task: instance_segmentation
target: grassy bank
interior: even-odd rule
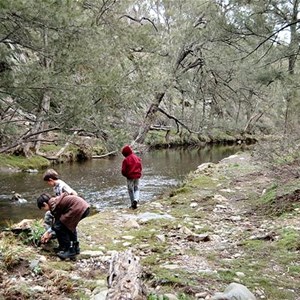
[[[7,172],[12,171],[10,172],[19,171],[26,171],[30,170],[46,168],[50,165],[50,161],[40,156],[33,156],[29,158],[26,158],[22,156],[10,155],[2,155],[4,154],[0,155],[0,171],[5,172]]]
[[[76,138],[62,135],[58,141],[54,142],[41,144],[39,151],[44,155],[33,155],[29,157],[24,156],[20,153],[0,154],[0,172],[13,172],[33,170],[46,168],[52,164],[86,160],[96,157],[104,156],[108,153],[115,153],[121,149],[125,142],[118,141],[119,145],[105,145],[102,140],[81,136],[77,136]],[[253,144],[257,142],[257,137],[247,134],[241,134],[233,132],[223,132],[215,129],[209,134],[200,134],[184,132],[180,133],[171,130],[167,132],[158,130],[150,131],[147,136],[143,149],[150,148],[163,148],[178,147],[195,146],[202,147],[206,145],[221,144],[227,145],[238,144]],[[71,139],[72,143],[66,142]],[[61,152],[62,154],[56,155]]]

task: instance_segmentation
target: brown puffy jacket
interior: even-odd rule
[[[68,229],[74,232],[82,216],[86,210],[90,207],[88,203],[82,198],[78,196],[72,195],[66,194],[68,193],[64,193],[59,196],[51,198],[48,203],[50,207],[51,212],[54,216],[56,220],[60,220]]]

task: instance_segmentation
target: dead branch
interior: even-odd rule
[[[27,142],[31,137],[39,135],[39,134],[51,131],[60,130],[60,128],[54,127],[55,128],[50,128],[46,129],[33,133],[28,133],[28,131],[22,136],[18,139],[18,141],[6,147],[0,149],[0,153],[4,153],[22,144],[23,143]]]
[[[124,15],[120,17],[120,19],[124,17],[128,18],[133,21],[136,22],[141,23],[139,24],[143,25],[142,21],[145,20],[149,22],[150,22],[157,32],[158,32],[158,30],[153,21],[148,18],[144,17],[143,17],[139,19],[137,19],[128,15]]]
[[[113,150],[115,151],[112,151],[103,155],[96,155],[92,156],[92,159],[95,159],[104,158],[114,154],[118,152],[118,150]]]
[[[150,126],[149,130],[156,131],[154,130],[161,131],[169,131],[171,130],[171,126],[167,126],[153,125],[154,126]]]
[[[252,123],[254,123],[258,122],[259,119],[263,116],[264,112],[260,112],[262,113],[258,113],[252,116],[248,121],[245,127],[243,132],[247,132],[247,130],[252,126],[250,126],[253,120],[254,120],[256,121]]]
[[[198,134],[200,132],[196,132],[190,129],[189,128],[188,126],[183,123],[175,117],[169,114],[162,109],[161,108],[157,108],[157,111],[159,111],[165,115],[170,119],[174,120],[177,126],[180,125],[184,128],[190,133],[194,133]]]
[[[164,91],[162,92],[157,92],[155,96],[155,102],[151,104],[148,110],[144,119],[144,123],[143,126],[141,126],[138,133],[136,137],[132,142],[131,145],[133,145],[136,143],[143,143],[146,135],[149,130],[150,127],[154,120],[155,116],[155,115],[160,104],[164,97],[166,92]]]
[[[36,151],[36,154],[40,156],[44,157],[50,160],[57,160],[60,156],[66,149],[70,143],[73,138],[77,135],[78,131],[74,131],[73,133],[66,142],[64,146],[52,157],[47,157],[46,154],[43,153],[39,151]]]

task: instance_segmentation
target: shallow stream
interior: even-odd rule
[[[153,200],[165,191],[170,190],[182,182],[188,173],[195,170],[201,164],[207,162],[216,162],[237,152],[242,150],[242,146],[221,146],[207,146],[203,148],[173,149],[154,150],[141,155],[143,166],[143,176],[140,182],[140,206],[144,202]],[[120,173],[121,164],[123,157],[119,155],[115,157],[104,159],[96,159],[82,163],[62,164],[52,167],[58,171],[62,179],[67,183],[92,205],[96,211],[109,207],[128,207],[130,203],[128,197],[126,186],[126,180]],[[36,173],[24,173],[0,174],[0,181],[1,185],[0,196],[0,227],[29,218],[42,218],[44,213],[36,207],[36,198],[43,192],[52,193],[52,188],[47,185],[42,179],[43,171]],[[19,194],[29,202],[23,204],[13,203],[10,199],[15,192]]]

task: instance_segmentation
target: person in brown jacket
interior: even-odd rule
[[[55,218],[55,222],[52,229],[56,234],[59,245],[57,254],[61,259],[72,258],[76,257],[76,246],[79,247],[76,232],[76,228],[79,222],[84,218],[88,216],[90,208],[89,204],[82,198],[76,195],[71,195],[64,193],[56,197],[52,197],[46,193],[42,193],[37,199],[37,204],[38,208],[46,211],[50,211]],[[46,233],[41,237],[41,242],[44,243],[48,241],[51,237],[51,232]]]

